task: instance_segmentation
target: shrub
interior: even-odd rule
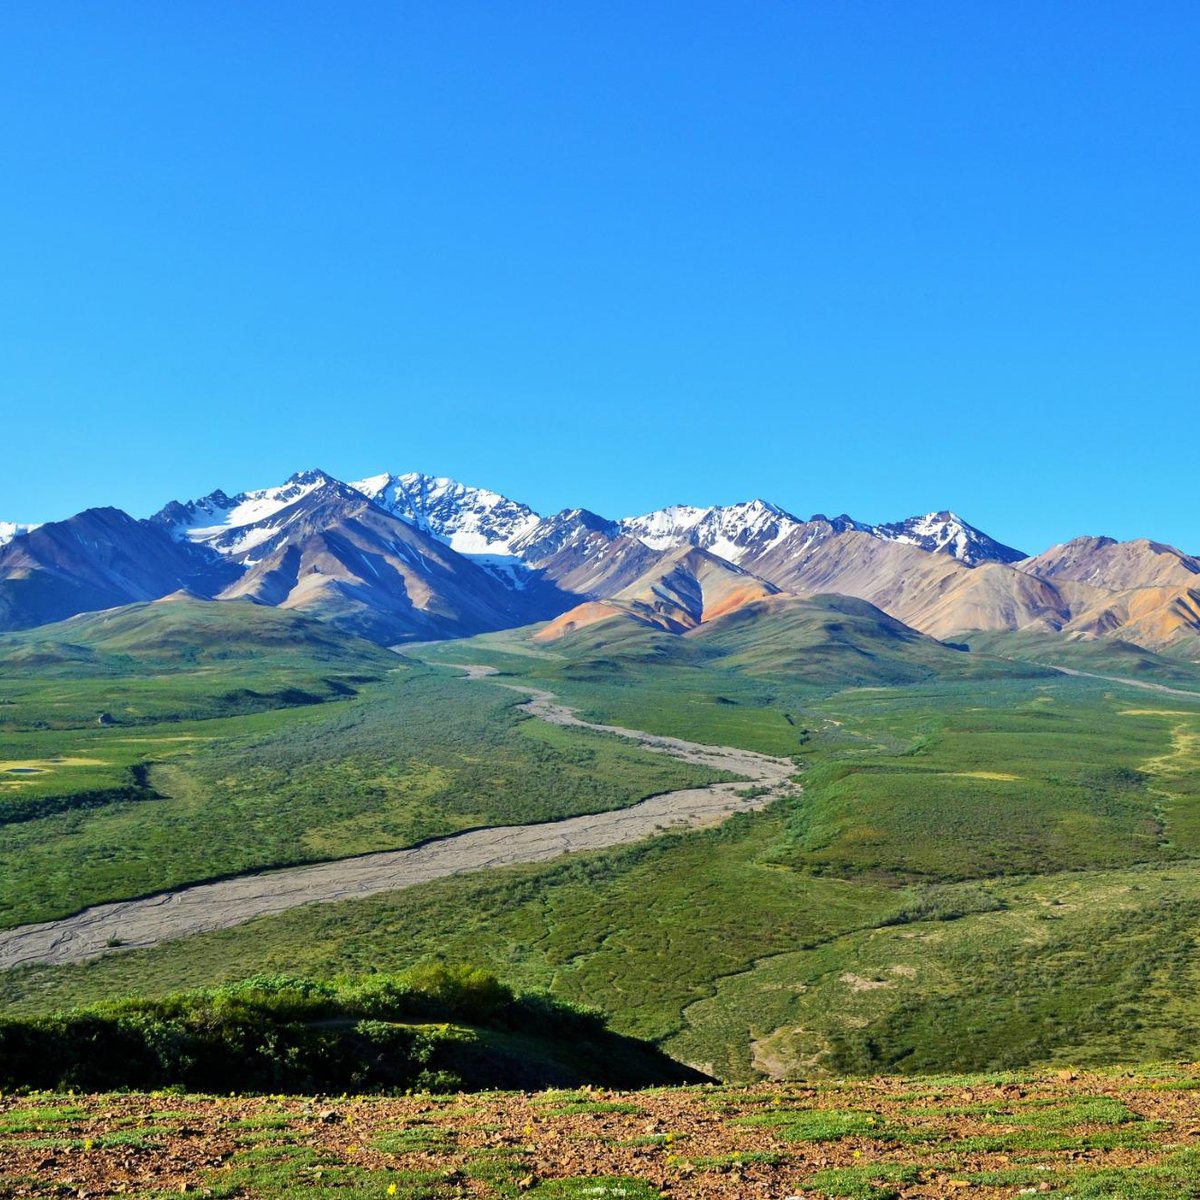
[[[211,1092],[370,1091],[512,1085],[515,1079],[532,1086],[602,1079],[614,1070],[631,1070],[652,1082],[673,1080],[675,1064],[651,1049],[610,1033],[598,1015],[558,1003],[545,996],[517,996],[491,973],[476,967],[434,964],[404,974],[333,983],[286,976],[258,976],[220,987],[177,993],[153,1000],[129,999],[48,1017],[0,1020],[0,1091],[26,1088],[87,1090],[183,1088]],[[539,1061],[527,1062],[529,1038],[545,1043]],[[508,1033],[523,1035],[521,1051],[505,1049]]]

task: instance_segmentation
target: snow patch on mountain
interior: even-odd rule
[[[583,508],[574,508],[544,517],[514,538],[510,544],[511,551],[525,561],[535,563],[574,547],[584,547],[584,554],[620,537],[619,524]]]
[[[663,550],[690,544],[706,550],[734,563],[766,552],[803,523],[798,518],[770,502],[756,499],[747,502],[705,508],[682,505],[671,506],[642,515],[621,520],[618,524],[623,533],[637,538],[653,549]]]
[[[822,513],[818,513],[810,517],[808,524],[818,524],[830,526],[834,532],[845,532],[849,531],[871,533],[875,528],[844,513],[831,518]]]
[[[168,504],[154,519],[168,526],[176,539],[205,544],[227,557],[236,557],[271,539],[279,532],[281,522],[274,518],[318,488],[337,482],[321,470],[311,470],[294,474],[283,485],[239,493],[231,498],[219,489],[198,500]]]
[[[870,532],[882,539],[916,546],[931,553],[947,553],[970,566],[989,561],[1013,563],[1025,557],[1023,552],[1002,544],[966,522],[954,512],[948,510],[909,518],[903,521],[876,526]]]
[[[351,486],[388,512],[448,545],[457,552],[480,560],[487,559],[482,565],[506,567],[504,560],[514,559],[513,542],[538,524],[540,517],[530,508],[490,490],[468,486],[449,478],[416,473],[394,475],[385,473],[354,482]]]
[[[618,523],[620,530],[628,535],[636,537],[652,549],[665,550],[683,544],[697,524],[714,510],[710,508],[682,505],[672,505],[640,516],[622,519]]]
[[[0,547],[10,542],[16,537],[21,536],[39,527],[39,523],[23,523],[0,521]]]

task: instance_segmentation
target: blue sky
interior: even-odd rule
[[[498,488],[545,511],[579,503],[616,516],[674,502],[725,502],[761,494],[805,515],[821,509],[878,521],[949,506],[1002,539],[1033,550],[1083,532],[1155,536],[1200,552],[1195,490],[1200,378],[1200,7],[1193,3],[934,2],[522,3],[16,2],[0,8],[0,439],[0,519],[48,519],[107,502],[145,516],[167,499],[269,484],[313,464],[346,478],[419,468]]]

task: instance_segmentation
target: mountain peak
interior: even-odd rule
[[[675,505],[619,521],[621,531],[640,540],[653,549],[663,550],[690,543],[735,563],[746,557],[763,553],[802,523],[797,518],[772,502],[757,498],[728,505],[704,508],[685,505]]]
[[[334,478],[320,468],[313,468],[296,472],[285,481],[285,485],[309,485],[336,482]]]
[[[513,557],[512,543],[535,526],[540,518],[530,507],[490,490],[466,485],[448,477],[413,472],[399,475],[384,473],[360,480],[350,485],[384,510],[434,537],[459,553],[470,556]]]
[[[323,471],[315,469],[294,473],[281,486],[243,492],[231,497],[219,489],[200,499],[184,502],[172,501],[151,519],[154,523],[167,527],[176,540],[207,544],[224,556],[233,557],[243,554],[273,537],[279,529],[278,515],[318,489],[345,486]]]
[[[1026,557],[1023,552],[1002,544],[968,523],[952,510],[942,510],[875,527],[871,531],[875,536],[891,541],[914,545],[932,553],[946,553],[971,566],[990,561],[1011,564]]]
[[[1169,545],[1143,538],[1120,542],[1110,537],[1081,536],[1019,563],[1019,569],[1040,578],[1054,581],[1068,580],[1116,590],[1155,586],[1195,588],[1200,581],[1200,558],[1189,555]]]
[[[852,517],[848,514],[844,513],[833,517],[829,517],[823,513],[815,513],[809,519],[810,524],[819,523],[829,525],[836,532],[842,532],[851,531],[869,533],[873,531],[871,526]]]

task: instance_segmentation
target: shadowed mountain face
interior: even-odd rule
[[[348,485],[319,470],[308,470],[275,487],[169,504],[146,522],[112,509],[95,509],[43,527],[0,524],[0,628],[25,628],[88,611],[159,598],[180,590],[212,600],[241,598],[308,614],[383,643],[461,636],[549,620],[541,638],[551,641],[613,618],[678,634],[779,594],[798,596],[832,593],[864,600],[911,628],[942,640],[972,633],[1048,633],[1070,638],[1117,638],[1146,648],[1194,658],[1200,655],[1200,560],[1156,541],[1083,537],[1028,558],[946,510],[878,526],[844,516],[803,520],[764,499],[707,508],[679,505],[616,521],[577,507],[546,517],[496,492],[429,475],[384,473]]]
[[[207,598],[216,594],[237,574],[206,549],[176,542],[166,532],[113,508],[90,509],[69,519],[40,526],[0,547],[0,628],[19,629],[59,620],[83,611],[97,610],[157,598],[182,589]]]

